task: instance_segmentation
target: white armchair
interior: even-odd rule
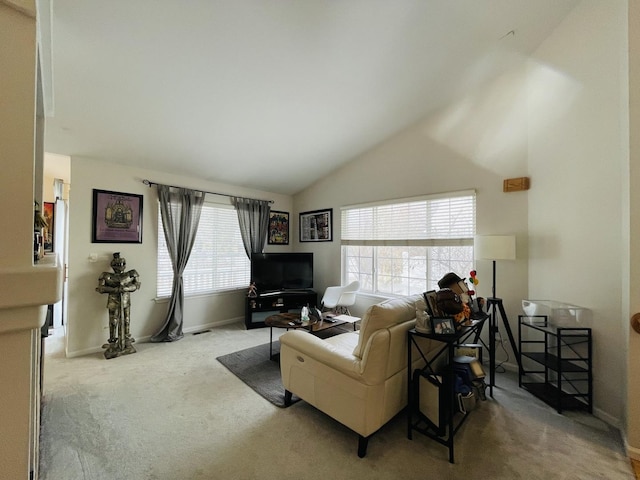
[[[285,393],[285,402],[290,403],[292,394],[294,394],[359,434],[358,457],[365,457],[369,438],[407,405],[407,331],[415,326],[416,308],[425,310],[425,304],[421,294],[387,301],[371,306],[363,317],[360,331],[345,333],[324,340],[302,331],[290,331],[281,336],[281,372]],[[414,368],[423,367],[423,361],[417,353]],[[431,351],[436,345],[425,344],[423,352]]]

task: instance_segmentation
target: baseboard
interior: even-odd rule
[[[237,323],[244,323],[244,317],[235,317],[237,318],[226,319],[199,325],[193,326],[183,329],[183,334],[188,334],[226,325]],[[66,357],[71,358],[99,353],[104,351],[101,345],[86,349],[67,352]],[[149,343],[151,339],[152,335],[136,337],[136,343]]]
[[[622,422],[618,419],[614,417],[600,409],[593,406],[593,415],[609,425],[619,430],[624,437]]]
[[[599,419],[622,432],[623,427],[622,423],[619,418],[614,417],[593,405],[593,416]],[[519,367],[517,364],[509,363],[504,363],[499,365],[508,371],[513,372],[517,375],[519,372]],[[484,362],[483,363],[488,372],[488,358],[483,358]],[[538,376],[535,373],[533,376],[534,377]],[[538,379],[542,381],[543,377]],[[638,450],[638,451],[640,455],[640,450]]]
[[[640,448],[632,447],[628,444],[626,436],[623,439],[626,451],[629,458],[640,461]]]
[[[100,347],[93,347],[86,349],[66,352],[66,356],[67,358],[71,358],[83,356],[92,354],[104,351],[104,350],[101,345]]]
[[[222,326],[241,322],[244,326],[244,317],[238,317],[236,318],[226,319],[187,328],[182,331],[186,334],[189,333],[200,332],[208,329]]]

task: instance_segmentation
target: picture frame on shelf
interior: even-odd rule
[[[318,242],[333,241],[333,208],[327,209],[303,212],[299,213],[299,226],[300,242]]]
[[[46,228],[43,231],[43,236],[44,252],[51,253],[54,251],[54,235],[55,213],[55,203],[51,202],[43,202],[43,210],[42,214],[47,224]]]
[[[92,243],[142,243],[142,227],[143,195],[134,194],[103,190],[93,189],[92,239]]]
[[[431,290],[423,293],[423,297],[424,296],[427,307],[427,312],[431,317],[442,316],[442,314],[439,309],[437,303],[437,298],[435,290]]]
[[[431,317],[432,328],[432,332],[437,335],[455,335],[456,331],[453,318],[451,317]]]
[[[268,245],[289,245],[289,212],[271,210],[269,214]]]

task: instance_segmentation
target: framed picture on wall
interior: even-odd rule
[[[268,244],[273,245],[289,245],[289,212],[277,211],[271,210],[269,216]]]
[[[44,202],[43,216],[46,221],[47,225],[43,231],[44,251],[47,252],[54,252],[54,225],[55,207],[55,203],[49,202]]]
[[[316,242],[331,241],[333,240],[332,229],[332,215],[333,209],[327,209],[323,210],[318,210],[299,213],[300,242]]]
[[[142,220],[143,196],[141,195],[94,189],[93,196],[92,237],[92,243],[142,243]]]

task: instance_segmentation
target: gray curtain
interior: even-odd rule
[[[251,199],[238,197],[231,197],[231,201],[237,212],[241,234],[245,250],[249,259],[251,259],[252,253],[262,253],[267,238],[269,222],[270,205],[269,201]]]
[[[163,326],[160,331],[151,338],[151,342],[169,342],[181,339],[183,335],[183,307],[184,301],[183,274],[194,244],[205,194],[199,191],[171,187],[164,185],[157,185],[161,214],[166,242],[173,268],[173,280],[172,293],[166,318]]]

